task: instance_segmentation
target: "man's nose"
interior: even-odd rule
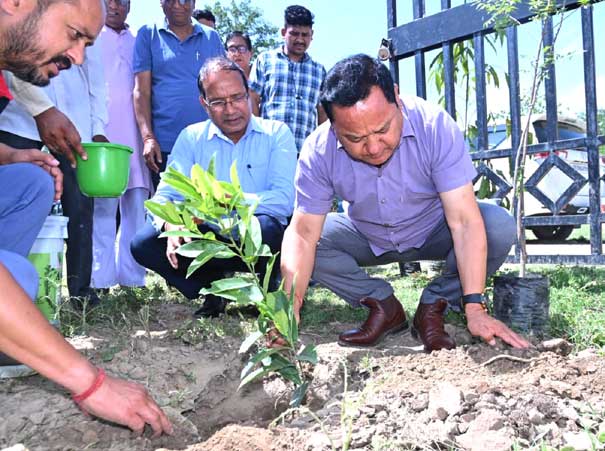
[[[64,55],[71,60],[72,64],[80,65],[83,64],[85,57],[85,50],[86,46],[84,42],[79,42],[74,45],[65,52]]]
[[[233,100],[226,100],[224,111],[228,113],[231,113],[235,111],[235,107],[234,102]]]
[[[379,155],[382,151],[382,145],[381,140],[377,137],[373,135],[369,135],[367,138],[366,143],[366,151],[369,155],[374,156]]]

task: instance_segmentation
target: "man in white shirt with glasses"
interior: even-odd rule
[[[178,135],[167,165],[188,176],[196,163],[206,170],[214,157],[217,179],[230,181],[229,169],[235,160],[242,188],[251,202],[258,201],[258,206],[255,213],[260,223],[263,242],[269,246],[274,253],[279,251],[287,219],[293,212],[294,190],[293,183],[297,152],[292,132],[284,123],[252,116],[247,80],[241,68],[235,63],[223,57],[217,57],[206,61],[199,74],[198,81],[200,100],[210,119],[187,127]],[[189,299],[197,299],[200,289],[209,287],[214,280],[222,279],[232,272],[246,270],[240,259],[214,259],[204,265],[203,269],[186,278],[188,266],[191,260],[176,254],[177,249],[183,244],[183,237],[158,238],[163,231],[175,230],[177,227],[151,215],[151,220],[135,237],[131,246],[132,254],[139,264],[156,272]],[[222,298],[208,295],[201,309],[195,312],[196,316],[215,317],[224,311],[225,305]],[[181,197],[172,187],[161,181],[153,198],[155,202],[180,201]],[[279,263],[275,263],[272,284],[276,288]],[[265,262],[261,260],[260,269],[262,274]],[[207,231],[203,223],[199,230]]]

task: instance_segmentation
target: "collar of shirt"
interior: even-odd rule
[[[414,137],[415,135],[411,122],[408,117],[407,111],[404,107],[400,109],[402,113],[403,117],[403,127],[398,148],[401,147],[402,142],[404,138],[410,137]],[[345,150],[343,145],[337,138],[336,145],[338,150]],[[334,134],[334,136],[337,136],[334,130],[333,126],[331,126],[332,131]]]
[[[116,35],[122,35],[130,32],[130,27],[126,22],[123,29],[118,31],[105,25],[103,26],[103,30],[108,31],[106,32],[111,32]]]
[[[232,140],[229,138],[211,121],[208,129],[207,136],[207,140],[209,141],[216,137],[229,142],[232,143]],[[253,132],[263,133],[264,131],[259,123],[257,118],[253,115],[251,115],[246,131],[242,137],[239,142],[243,140],[250,134]]]
[[[284,46],[283,45],[279,47],[278,56],[279,57],[287,59],[288,61],[292,61],[285,52],[284,50]],[[310,57],[308,53],[306,52],[305,52],[301,61],[299,62],[306,62],[310,60]]]
[[[209,31],[205,30],[198,22],[192,19],[191,22],[193,29],[191,35],[187,39],[193,36],[200,34],[204,34],[208,38]],[[173,31],[169,27],[168,21],[165,16],[164,19],[157,22],[156,26],[157,26],[158,30],[163,30],[171,34],[175,35]],[[213,29],[208,29],[211,30]]]

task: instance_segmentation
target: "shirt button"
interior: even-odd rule
[[[383,200],[382,198],[380,202],[383,204],[387,203],[386,202],[386,199],[383,198]]]

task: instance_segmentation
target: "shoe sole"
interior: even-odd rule
[[[344,342],[339,339],[338,342],[339,345],[344,347],[369,348],[377,346],[389,335],[393,335],[404,332],[410,328],[408,320],[394,327],[383,332],[375,342],[366,344],[359,344]]]

